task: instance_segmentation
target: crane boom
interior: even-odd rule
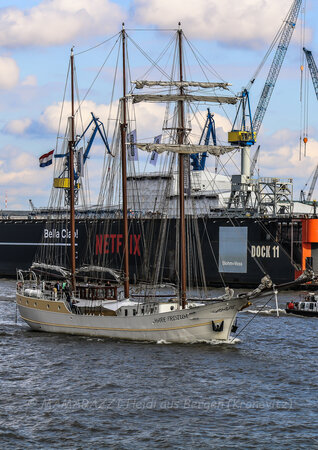
[[[311,76],[313,84],[317,99],[318,101],[318,69],[314,59],[311,51],[310,51],[305,48],[303,48],[303,50],[306,56],[308,66]]]
[[[208,112],[206,121],[200,139],[199,144],[200,146],[204,138],[204,145],[209,145],[210,139],[212,135],[213,143],[216,147],[217,143],[216,138],[215,122],[209,108],[207,110]],[[206,151],[200,154],[194,154],[190,155],[191,163],[194,171],[203,170],[205,169],[207,155]]]
[[[313,84],[317,99],[318,101],[318,69],[314,59],[311,51],[310,51],[305,48],[303,48],[303,50],[306,56],[308,66],[311,76]],[[312,180],[307,196],[306,200],[307,202],[311,201],[312,196],[318,177],[318,163],[314,172]]]
[[[285,25],[283,28],[280,40],[271,66],[258,104],[253,119],[253,129],[257,136],[263,120],[263,119],[278,77],[279,73],[287,51],[287,49],[293,33],[302,2],[302,0],[294,0],[286,20]]]
[[[82,175],[82,168],[85,164],[87,159],[94,140],[98,132],[105,145],[107,151],[111,156],[111,153],[107,138],[105,129],[103,124],[91,111],[92,118],[89,124],[84,131],[81,136],[77,136],[74,145],[74,150],[76,150],[77,162],[77,168],[74,167],[74,180],[76,185],[75,192],[77,192],[80,187],[79,179]],[[70,182],[70,178],[66,176],[68,171],[69,159],[69,152],[65,153],[56,153],[53,158],[65,158],[65,163],[59,176],[54,178],[53,184],[54,188],[63,189],[65,190],[65,194],[68,195]],[[87,144],[85,151],[83,153],[83,148],[79,149],[79,144],[92,125],[93,127],[93,131],[91,136]]]
[[[253,157],[253,159],[251,165],[250,172],[250,176],[253,177],[255,169],[257,163],[260,150],[260,145],[258,145],[257,149]]]
[[[318,163],[315,169],[311,184],[308,192],[306,200],[307,202],[311,201],[312,196],[318,177]]]

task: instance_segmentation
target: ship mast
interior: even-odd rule
[[[179,192],[180,214],[180,229],[181,265],[181,306],[184,310],[186,303],[186,247],[185,224],[185,213],[184,190],[184,155],[180,153],[178,157],[179,177]],[[184,136],[185,132],[184,123],[184,103],[182,99],[178,103],[178,144],[184,144]],[[181,83],[183,80],[183,72],[182,49],[182,30],[179,23],[178,35],[179,57],[179,79]],[[180,86],[180,95],[184,95],[184,88]]]
[[[74,146],[75,142],[74,115],[74,60],[73,47],[71,50],[70,64],[71,66],[71,116],[69,119],[69,176],[70,182],[69,191],[70,195],[69,198],[70,210],[71,254],[71,277],[72,289],[74,292],[76,287],[75,274],[75,214],[74,175]]]
[[[129,298],[129,264],[128,241],[128,237],[127,194],[127,172],[126,149],[127,120],[127,112],[126,89],[126,34],[123,22],[122,27],[122,53],[123,75],[123,96],[121,100],[121,108],[122,116],[120,125],[121,133],[121,151],[122,173],[122,194],[123,216],[123,222],[124,228],[123,232],[124,242],[124,292],[125,298]]]

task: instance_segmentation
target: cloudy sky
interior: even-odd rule
[[[0,10],[0,134],[0,209],[5,209],[5,198],[9,209],[28,209],[30,197],[36,206],[47,206],[52,181],[53,167],[42,169],[38,168],[38,157],[55,147],[69,57],[71,47],[75,45],[77,74],[80,98],[85,95],[116,39],[106,40],[120,31],[122,21],[135,42],[144,46],[146,52],[155,58],[171,38],[173,31],[168,32],[161,29],[175,29],[179,20],[188,38],[222,78],[231,83],[233,92],[237,92],[246,85],[261,61],[293,0],[240,0],[196,0],[195,7],[193,0],[41,0],[2,0]],[[318,145],[317,100],[310,80],[308,95],[308,141],[305,155],[299,156],[299,145],[304,102],[300,103],[300,68],[302,57],[301,23],[305,19],[305,46],[312,50],[318,63],[318,40],[315,25],[318,21],[318,4],[313,0],[307,0],[303,5],[299,20],[260,132],[258,142],[261,146],[259,172],[261,176],[294,177],[296,198],[318,162]],[[83,106],[84,122],[92,111],[106,120],[112,89],[112,76],[115,60],[108,59]],[[162,107],[147,104],[141,112],[144,136],[158,134],[158,125],[161,120]],[[98,145],[90,161],[95,181],[92,185],[96,195],[98,172],[102,159],[102,148]],[[259,76],[251,93],[252,107],[254,112],[268,69],[267,65]],[[132,72],[137,76],[146,71],[145,61],[137,55],[130,60]],[[216,121],[221,134],[228,129],[228,122],[221,110],[215,109]],[[80,53],[104,41],[108,42],[89,52]],[[235,111],[228,117],[233,120]]]

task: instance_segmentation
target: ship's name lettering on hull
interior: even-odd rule
[[[123,250],[124,244],[123,234],[100,234],[96,236],[96,240],[95,251],[95,255],[120,253]],[[141,234],[130,234],[128,237],[129,254],[134,255],[141,256],[140,249],[140,244]]]
[[[178,320],[186,319],[189,317],[188,313],[185,313],[176,315],[169,316],[165,316],[154,319],[153,324],[160,323],[165,323]]]
[[[251,248],[251,256],[255,258],[255,257],[260,258],[279,258],[280,249],[279,245],[269,246],[271,245],[252,245]]]
[[[59,229],[49,229],[45,228],[44,231],[44,238],[47,239],[61,239],[59,238],[66,239],[64,238],[70,239],[71,237],[71,231],[67,229],[57,230]],[[75,238],[78,238],[79,233],[77,228],[75,231]]]

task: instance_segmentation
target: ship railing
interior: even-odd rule
[[[39,289],[37,278],[36,274],[31,270],[27,270],[27,271],[18,269],[20,270],[17,270],[17,285],[16,283],[17,292],[22,294],[29,293],[29,296],[34,296],[36,291],[40,290]]]
[[[293,179],[291,178],[285,178],[267,177],[260,177],[260,178],[253,180],[254,183],[254,181],[268,184],[266,183],[293,183]]]

